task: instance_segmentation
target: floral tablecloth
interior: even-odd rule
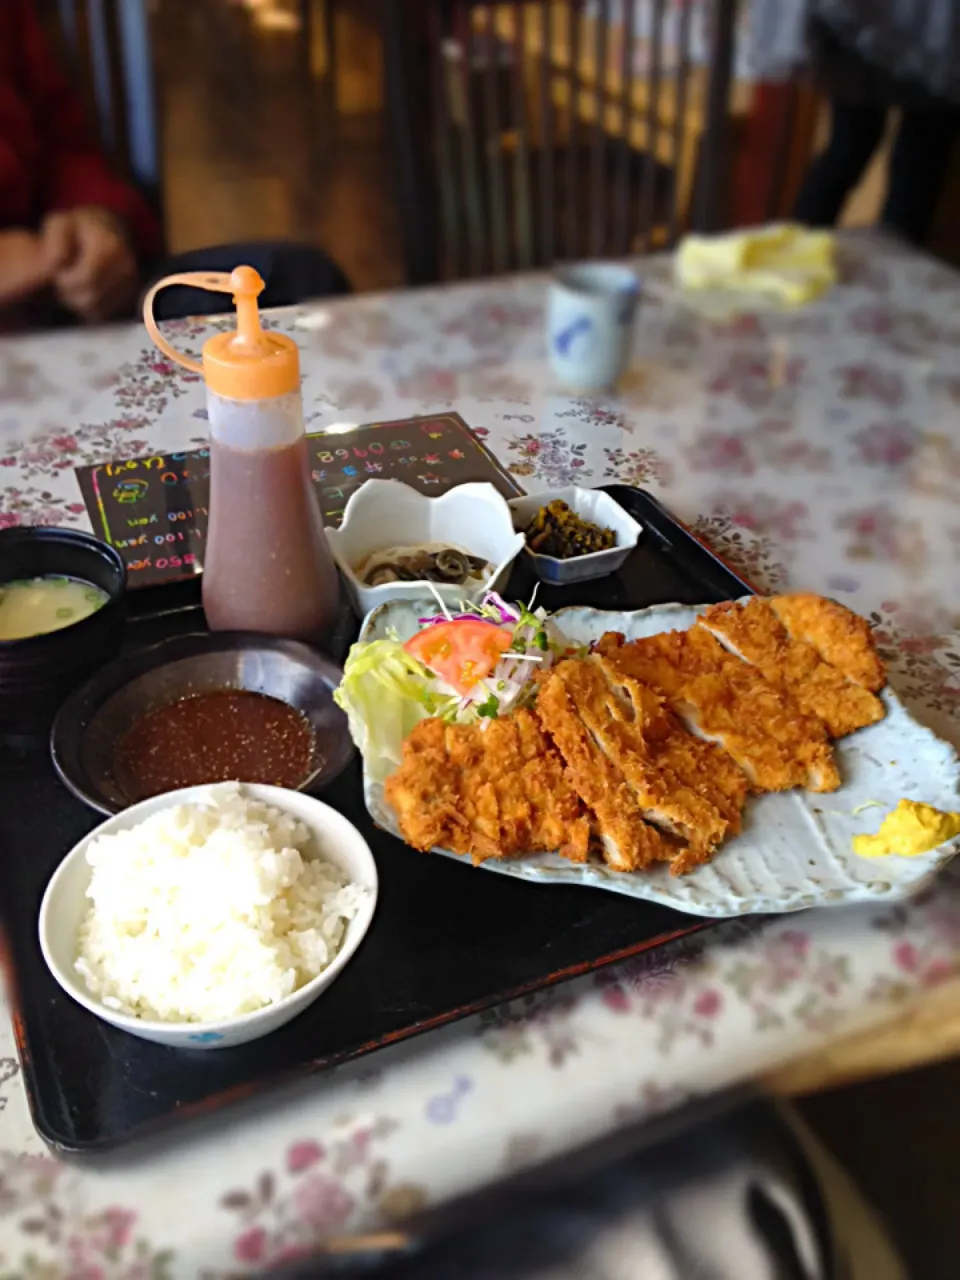
[[[762,587],[806,586],[827,592],[871,616],[898,690],[940,732],[960,742],[960,511],[954,497],[960,478],[960,276],[881,239],[863,235],[842,240],[842,285],[804,311],[710,318],[655,297],[670,268],[666,259],[640,264],[652,286],[638,324],[635,365],[619,398],[599,401],[572,398],[552,385],[542,353],[543,280],[529,277],[322,304],[274,314],[273,322],[301,343],[309,429],[455,407],[526,487],[619,480],[649,487]],[[760,1073],[840,1034],[888,1020],[914,993],[960,972],[960,877],[947,873],[927,896],[906,906],[817,911],[784,920],[731,922],[696,942],[560,986],[324,1075],[252,1116],[236,1110],[219,1126],[103,1168],[79,1168],[51,1158],[31,1127],[8,1021],[0,1025],[0,1277],[218,1277],[253,1273],[328,1233],[379,1224],[568,1148],[644,1114]],[[0,346],[0,523],[87,524],[73,470],[76,465],[195,445],[204,439],[203,386],[168,364],[134,327],[5,340]],[[198,348],[209,327],[183,321],[175,340]]]

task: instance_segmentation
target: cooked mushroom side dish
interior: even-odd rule
[[[493,568],[485,559],[446,544],[430,543],[417,546],[388,548],[372,554],[356,570],[357,577],[365,585],[373,587],[396,581],[427,581],[452,585],[462,585],[475,582],[481,586]]]

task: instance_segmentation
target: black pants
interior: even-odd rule
[[[208,247],[170,257],[155,265],[149,272],[148,285],[166,275],[203,270],[229,272],[239,265],[253,266],[265,281],[265,289],[258,300],[261,308],[291,305],[317,298],[341,295],[351,292],[350,284],[340,267],[320,249],[307,245],[280,242],[237,244]],[[233,311],[232,297],[186,286],[171,286],[156,295],[154,310],[157,320],[179,319],[186,316],[222,313]]]
[[[881,219],[881,224],[915,244],[924,244],[929,234],[958,130],[958,113],[948,107],[904,110],[891,157],[886,200]],[[795,218],[806,225],[819,227],[834,226],[847,197],[859,181],[882,138],[888,118],[887,107],[832,101],[832,129],[826,149],[812,161],[793,209]]]
[[[557,1161],[537,1175],[428,1215],[412,1228],[413,1246],[406,1252],[344,1269],[310,1263],[271,1275],[281,1280],[326,1280],[340,1274],[379,1280],[542,1280],[545,1276],[576,1275],[585,1280],[630,1274],[640,1280],[653,1272],[679,1280],[723,1280],[762,1275],[785,1280],[837,1280],[848,1273],[845,1245],[816,1171],[793,1131],[773,1108],[758,1104],[600,1168],[592,1160],[588,1172],[578,1172],[578,1160]],[[638,1260],[632,1271],[625,1270],[630,1255]]]

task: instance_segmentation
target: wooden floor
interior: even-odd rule
[[[954,1061],[813,1096],[799,1103],[800,1114],[829,1150],[837,1157],[878,1214],[899,1251],[912,1280],[956,1280],[960,1275],[960,1062]]]
[[[153,0],[165,161],[164,172],[169,244],[173,252],[219,243],[249,239],[297,239],[322,246],[337,259],[358,290],[388,288],[404,283],[398,222],[394,212],[392,159],[384,142],[382,57],[374,17],[378,0]],[[943,201],[930,248],[940,256],[960,265],[960,164],[956,164]],[[866,181],[848,204],[853,222],[873,221],[883,188],[882,157],[877,158],[873,183]],[[335,5],[336,69],[331,73],[324,35],[324,4]],[[303,29],[301,14],[312,14],[308,32]]]
[[[155,0],[155,18],[165,139],[165,178],[170,246],[174,251],[242,239],[297,238],[325,247],[344,267],[357,289],[387,288],[403,283],[397,221],[392,210],[390,158],[382,140],[380,55],[367,7],[375,0],[340,0],[336,108],[333,112],[319,32],[311,52],[313,73],[308,75],[296,0]],[[804,1116],[844,1163],[881,1213],[919,1280],[956,1280],[960,1273],[960,1063],[817,1097],[802,1105]]]
[[[391,183],[392,174],[383,141],[379,46],[363,0],[339,0],[336,111],[332,110],[330,75],[325,72],[320,2],[314,5],[317,21],[310,74],[296,0],[154,0],[154,31],[158,64],[158,90],[164,134],[164,180],[169,248],[176,252],[212,244],[254,239],[295,239],[322,246],[341,264],[357,289],[389,288],[404,282]]]

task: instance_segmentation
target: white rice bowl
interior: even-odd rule
[[[46,890],[40,918],[41,945],[53,975],[76,1000],[117,1025],[165,1042],[182,1043],[182,1036],[162,1034],[163,1026],[185,1030],[187,1042],[207,1046],[253,1038],[288,1020],[327,985],[322,976],[343,967],[346,940],[352,954],[371,920],[376,894],[375,864],[362,836],[342,816],[313,798],[275,788],[227,784],[187,790],[149,800],[105,822],[66,858]],[[224,1030],[259,1018],[272,1024],[249,1034],[223,1034]],[[209,1030],[193,1036],[199,1023]]]

